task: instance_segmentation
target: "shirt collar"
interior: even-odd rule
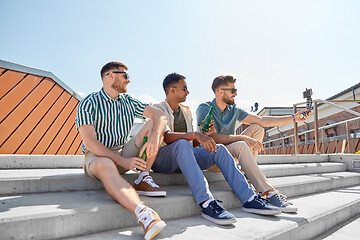
[[[173,111],[172,109],[166,99],[165,98],[165,102],[164,100],[166,107],[167,107],[169,112],[171,112],[172,115],[174,113],[174,109]]]
[[[229,112],[230,108],[230,105],[227,104],[225,109],[224,110],[224,111],[221,110],[216,103],[215,98],[214,98],[212,102],[212,105],[217,112],[221,113],[226,111],[227,109]]]
[[[119,94],[117,98],[113,99],[107,94],[103,88],[101,88],[100,92],[100,96],[106,101],[110,102],[113,101],[119,101],[121,102],[124,98],[125,97],[124,94]]]

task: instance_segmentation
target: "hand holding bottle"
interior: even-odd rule
[[[212,119],[212,115],[214,107],[212,106],[211,106],[209,111],[204,120],[203,126],[202,126],[201,130],[204,132],[208,132],[210,127],[210,124]]]

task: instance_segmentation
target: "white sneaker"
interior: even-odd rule
[[[144,230],[145,236],[144,236],[146,240],[151,239],[157,235],[166,225],[164,221],[161,220],[159,216],[155,211],[150,208],[146,207],[144,207],[140,212],[138,216],[138,221]]]

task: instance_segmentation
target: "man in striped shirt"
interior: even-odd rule
[[[98,92],[90,94],[79,103],[75,120],[77,128],[83,140],[82,150],[85,155],[84,167],[85,173],[89,176],[99,180],[103,183],[106,190],[116,201],[136,215],[145,233],[145,239],[151,239],[166,226],[155,211],[143,205],[136,192],[127,181],[122,178],[120,174],[129,170],[142,171],[135,182],[134,186],[138,193],[150,196],[165,196],[166,192],[154,183],[149,173],[162,141],[162,134],[167,122],[165,112],[145,104],[127,94],[127,86],[130,82],[126,65],[118,62],[108,62],[101,70],[103,88]],[[136,136],[129,140],[129,134],[134,122],[135,117],[146,117],[151,118],[139,132]],[[147,157],[146,162],[137,156],[142,155],[145,150]],[[142,147],[144,136],[148,136],[148,140]]]

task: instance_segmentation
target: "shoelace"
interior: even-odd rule
[[[150,185],[150,186],[154,187],[159,188],[159,187],[153,180],[151,176],[148,176],[144,178],[143,181]]]
[[[261,204],[261,205],[266,206],[269,202],[270,201],[266,199],[261,197],[261,193],[262,194],[260,191],[258,195],[254,197],[254,200]]]
[[[218,202],[222,203],[222,201],[220,200],[212,200],[214,201],[210,202],[209,206],[212,207],[210,208],[215,210],[215,212],[220,213],[224,212],[224,208],[219,204],[218,203]]]
[[[152,210],[150,208],[146,207],[145,206],[145,210],[144,208],[140,213],[138,217],[138,222],[144,223],[143,224],[146,229],[147,227],[151,222],[155,220],[154,216],[153,218]]]
[[[276,196],[275,197],[281,202],[281,205],[286,206],[292,205],[292,203],[288,202],[287,197],[285,195],[278,193],[274,195]]]

